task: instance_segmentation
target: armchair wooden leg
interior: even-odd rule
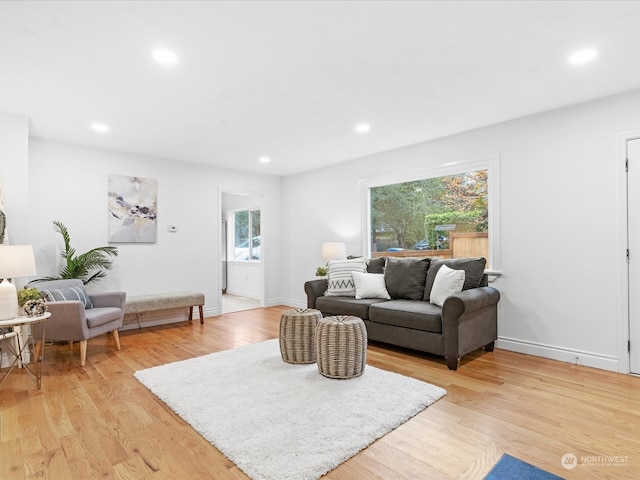
[[[86,362],[87,344],[87,340],[81,340],[80,343],[80,364],[83,368],[84,367]]]
[[[112,332],[113,337],[116,345],[116,348],[119,352],[121,348],[120,346],[119,333],[117,329],[114,329]]]
[[[69,340],[68,343],[70,351],[71,350],[73,350],[73,340]]]

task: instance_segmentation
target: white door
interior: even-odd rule
[[[628,232],[628,244],[629,260],[628,264],[629,286],[628,296],[629,302],[630,372],[640,374],[640,138],[627,141],[627,150],[628,168],[627,172]]]

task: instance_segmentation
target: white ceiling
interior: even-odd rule
[[[0,1],[0,111],[28,116],[32,136],[154,156],[282,175],[306,171],[334,163],[640,87],[640,2],[588,1],[507,2],[467,1],[234,1],[104,1]],[[568,54],[587,45],[599,49],[597,61],[576,68],[567,64]],[[180,57],[176,67],[159,66],[151,60],[151,50],[158,47],[173,49]],[[100,121],[112,127],[108,134],[93,133],[89,124]],[[372,125],[369,134],[354,133],[356,123],[366,121]],[[257,162],[265,154],[273,160],[268,165]]]

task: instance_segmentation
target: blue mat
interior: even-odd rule
[[[534,466],[509,455],[505,453],[498,462],[487,475],[484,480],[564,480],[563,478]]]

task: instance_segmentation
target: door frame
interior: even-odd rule
[[[222,211],[222,200],[223,194],[246,196],[253,196],[259,199],[261,215],[261,254],[262,258],[260,264],[260,277],[261,281],[260,296],[260,307],[264,308],[266,304],[266,285],[265,281],[266,275],[266,269],[264,257],[264,224],[265,216],[268,218],[268,215],[265,215],[265,204],[263,193],[250,192],[235,188],[230,188],[218,187],[218,206],[217,219],[219,227],[222,223],[223,218]],[[222,270],[218,264],[218,285],[220,288],[217,289],[219,312],[222,313]],[[221,257],[220,253],[222,248],[221,243],[227,241],[222,236],[222,232],[220,231],[218,242],[218,259]]]
[[[630,355],[628,349],[628,344],[630,337],[629,292],[629,265],[626,259],[626,253],[628,246],[628,229],[627,174],[625,165],[627,158],[627,144],[628,140],[640,139],[640,129],[619,134],[618,138],[616,163],[616,175],[619,180],[617,200],[618,224],[618,274],[617,289],[618,293],[617,306],[617,335],[618,369],[619,373],[630,374]],[[640,348],[640,345],[633,348]]]

